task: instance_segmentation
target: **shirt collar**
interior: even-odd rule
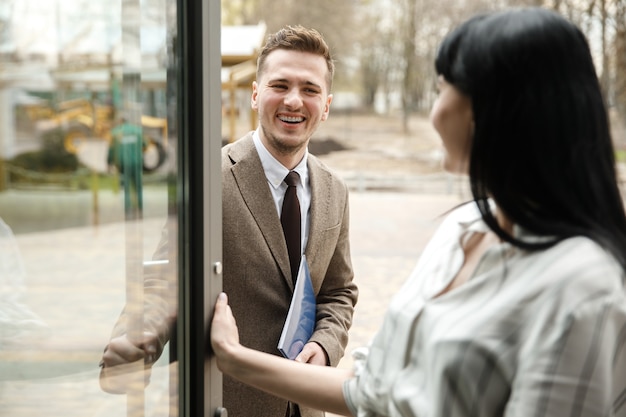
[[[268,181],[274,188],[278,188],[283,182],[285,177],[290,171],[271,155],[262,142],[257,129],[253,133],[253,140],[266,176]],[[308,184],[308,170],[307,166],[308,152],[308,148],[307,148],[301,161],[293,170],[297,172],[300,176],[301,184]]]
[[[474,202],[466,203],[472,206],[467,216],[460,218],[458,222],[461,229],[462,230],[469,235],[475,232],[480,232],[484,233],[491,230],[483,220],[479,210]],[[516,223],[513,226],[513,237],[528,243],[539,243],[554,240],[555,236],[542,236],[534,234]],[[489,200],[489,204],[492,211],[497,209],[493,200]]]

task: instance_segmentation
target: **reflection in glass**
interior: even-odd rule
[[[0,217],[0,349],[12,349],[30,346],[48,335],[49,327],[32,310],[24,301],[26,287],[24,282],[25,270],[19,248],[11,229]]]
[[[170,365],[170,346],[166,339],[159,347],[160,353],[119,374],[123,385],[133,387],[114,395],[101,387],[99,362],[116,331],[119,317],[125,317],[125,331],[133,341],[143,337],[147,322],[170,333],[176,309],[177,280],[176,145],[176,70],[173,44],[176,37],[176,2],[172,0],[7,0],[0,2],[0,415],[13,417],[48,416],[176,416],[176,369]]]

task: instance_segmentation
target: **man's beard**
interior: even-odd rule
[[[284,139],[278,136],[269,133],[262,124],[261,129],[263,132],[263,134],[274,149],[281,154],[285,155],[289,155],[295,153],[304,147],[305,147],[308,141],[301,142],[291,146],[289,139]]]

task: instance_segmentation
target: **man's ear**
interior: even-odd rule
[[[257,97],[258,99],[258,85],[256,81],[253,81],[252,85],[251,104],[251,108],[256,111],[258,108]]]
[[[327,120],[329,114],[330,106],[333,98],[333,94],[329,94],[326,101],[323,112],[321,117],[321,121],[323,121]]]

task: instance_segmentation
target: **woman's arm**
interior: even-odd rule
[[[221,293],[217,300],[211,330],[211,343],[216,356],[219,369],[226,374],[247,384],[276,396],[281,397],[301,405],[342,415],[351,415],[344,399],[342,390],[343,382],[353,376],[349,370],[306,364],[288,360],[277,356],[253,350],[240,345],[237,326],[228,303],[226,294]]]

